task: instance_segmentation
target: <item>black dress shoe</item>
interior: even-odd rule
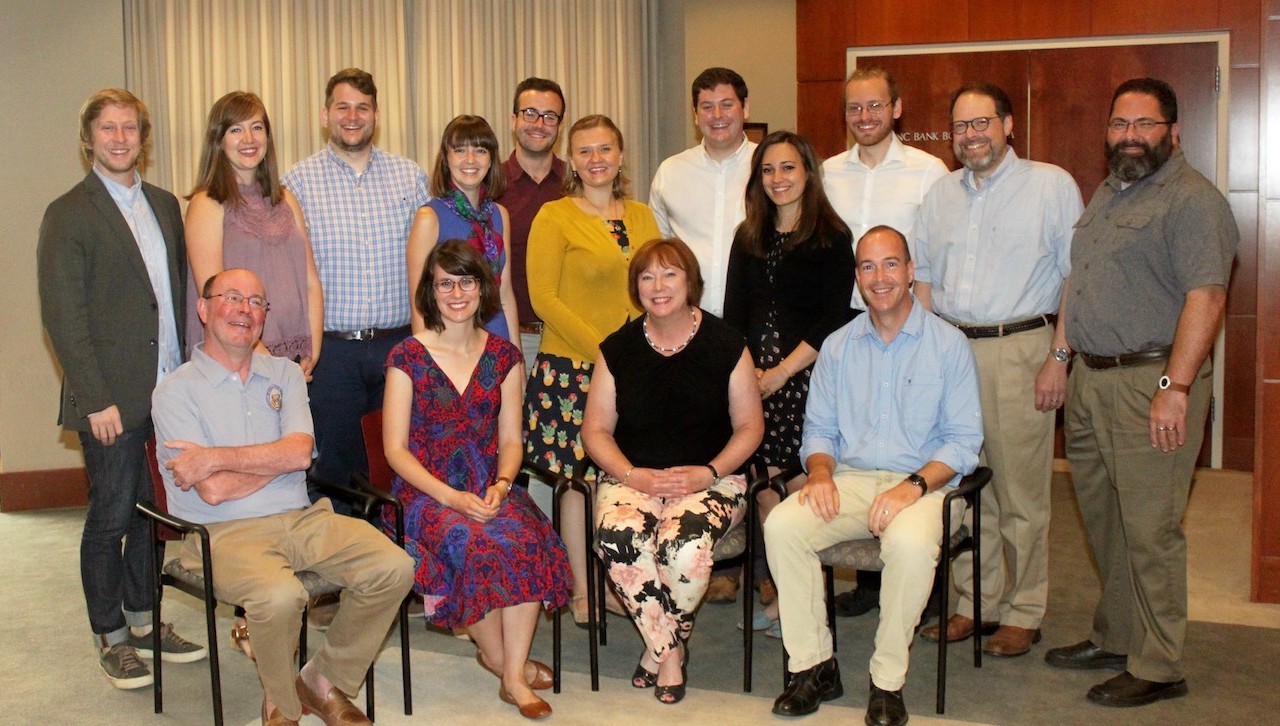
[[[1188,694],[1188,688],[1185,679],[1172,682],[1157,682],[1140,679],[1127,671],[1091,688],[1087,694],[1087,699],[1096,704],[1117,707],[1128,707],[1145,705],[1160,700],[1180,697]]]
[[[844,617],[852,617],[859,616],[879,607],[879,589],[859,588],[842,593],[834,598],[834,611],[837,616]]]
[[[908,716],[901,690],[889,691],[878,688],[872,680],[870,687],[870,693],[864,721],[867,726],[901,726],[907,723]]]
[[[775,701],[772,713],[785,716],[799,716],[814,713],[822,702],[829,701],[839,698],[844,695],[837,662],[832,658],[809,669],[791,675],[790,680],[785,690]]]
[[[1127,665],[1127,656],[1105,651],[1090,641],[1086,640],[1074,645],[1051,649],[1045,653],[1045,660],[1047,664],[1059,668],[1083,670],[1094,669],[1124,669]]]

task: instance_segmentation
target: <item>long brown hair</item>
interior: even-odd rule
[[[765,192],[761,168],[764,155],[770,147],[780,144],[788,144],[795,148],[801,158],[806,176],[805,188],[800,201],[799,219],[796,228],[787,240],[785,249],[790,250],[804,244],[828,245],[838,238],[848,240],[852,235],[848,227],[834,210],[824,192],[817,155],[812,146],[805,138],[791,131],[781,130],[770,133],[757,147],[751,161],[751,171],[745,193],[746,216],[735,234],[747,252],[758,257],[765,257],[776,228],[776,206]],[[821,229],[822,234],[814,234]]]
[[[283,190],[279,182],[274,142],[268,115],[263,102],[255,93],[244,91],[234,91],[223,96],[214,103],[207,120],[205,139],[195,186],[185,199],[189,199],[202,190],[215,202],[235,206],[242,203],[235,172],[221,146],[229,127],[252,118],[256,113],[261,116],[266,134],[266,147],[262,160],[255,170],[254,177],[262,193],[274,206],[283,200]]]

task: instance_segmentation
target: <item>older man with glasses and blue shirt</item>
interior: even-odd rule
[[[923,638],[951,642],[970,638],[976,628],[994,632],[982,649],[991,656],[1020,657],[1038,641],[1048,597],[1048,536],[1055,414],[1064,399],[1069,357],[1063,331],[1057,323],[1063,284],[1071,269],[1070,248],[1072,229],[1083,207],[1078,186],[1066,171],[1050,164],[1018,158],[1008,141],[1015,128],[1011,102],[1004,90],[990,83],[967,83],[951,97],[952,150],[963,167],[936,182],[924,199],[912,238],[917,264],[917,295],[927,307],[955,325],[970,339],[979,372],[984,426],[983,463],[993,469],[993,480],[983,495],[981,625],[959,613],[972,612],[973,589],[971,555],[962,555],[952,567],[960,596],[955,616],[922,631]]]

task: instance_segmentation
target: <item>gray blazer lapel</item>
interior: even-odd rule
[[[146,284],[146,289],[151,289],[150,277],[136,239],[114,200],[97,174],[91,170],[84,181],[85,187],[91,201],[98,210],[107,227],[113,233],[111,236],[121,249],[131,266],[141,277]],[[104,234],[103,243],[109,242]]]

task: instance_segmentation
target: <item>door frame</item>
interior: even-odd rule
[[[926,55],[950,53],[969,53],[1147,45],[1163,45],[1193,43],[1215,43],[1217,48],[1217,130],[1214,177],[1211,181],[1224,196],[1228,197],[1228,97],[1230,66],[1230,37],[1227,31],[1087,37],[1017,41],[951,43],[853,47],[846,49],[846,77],[857,68],[858,60],[893,55]],[[1225,353],[1225,326],[1220,323],[1214,346],[1214,360],[1221,364],[1213,366],[1213,401],[1211,427],[1210,467],[1216,469],[1222,468],[1223,430],[1222,403],[1224,399],[1225,375],[1224,357]]]

